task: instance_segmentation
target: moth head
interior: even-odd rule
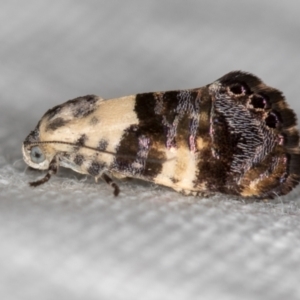
[[[39,123],[36,128],[28,135],[23,143],[22,149],[24,162],[25,161],[30,167],[37,169],[48,169],[49,167],[49,162],[50,162],[52,158],[48,156],[45,150],[45,145],[40,142],[39,135]]]
[[[26,143],[25,141],[22,148],[23,156],[24,161],[31,167],[35,169],[41,169],[41,170],[49,168],[49,164],[51,160],[48,156],[42,144]]]

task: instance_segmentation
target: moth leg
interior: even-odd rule
[[[107,174],[103,173],[102,172],[101,178],[114,189],[114,196],[118,196],[119,192],[120,191],[118,186]]]
[[[56,157],[54,157],[50,163],[49,166],[48,172],[45,176],[45,177],[39,180],[33,182],[29,182],[29,185],[33,187],[35,187],[45,183],[51,178],[51,175],[53,175],[57,173],[58,169],[58,163]]]

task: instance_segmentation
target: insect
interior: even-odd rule
[[[76,172],[93,176],[96,181],[101,178],[114,189],[114,196],[119,194],[119,187],[110,176],[137,178],[172,188],[181,193],[207,196],[216,193],[222,193],[247,197],[265,199],[287,194],[300,182],[300,159],[299,134],[296,125],[296,114],[289,108],[281,92],[264,84],[260,79],[251,74],[234,70],[211,84],[200,88],[163,92],[146,93],[106,100],[94,95],[90,95],[70,100],[47,111],[32,132],[28,135],[23,144],[23,156],[26,163],[34,169],[48,170],[45,177],[29,184],[34,187],[47,182],[60,166],[72,169]]]

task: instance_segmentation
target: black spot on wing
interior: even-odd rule
[[[268,108],[269,103],[268,98],[266,95],[254,94],[250,99],[250,103],[253,107],[255,109],[263,109]]]
[[[99,142],[98,147],[97,145],[97,150],[101,151],[105,151],[108,145],[108,141],[103,139],[102,138]]]
[[[74,163],[78,165],[79,166],[81,166],[84,161],[84,156],[80,154],[77,154],[74,159]]]
[[[65,103],[72,106],[71,107],[71,108],[73,112],[73,116],[76,118],[80,118],[85,117],[94,112],[96,108],[96,103],[98,99],[98,97],[94,95],[86,95],[88,96],[79,97],[69,101]]]
[[[80,147],[86,146],[85,145],[85,144],[88,139],[89,138],[85,135],[87,134],[82,134],[77,140],[74,144],[74,147],[73,148],[75,152],[79,151]]]
[[[53,131],[67,124],[68,122],[67,120],[63,120],[65,119],[58,117],[60,118],[57,118],[52,121],[47,125],[46,130],[47,131],[51,130],[52,131]]]
[[[86,141],[87,141],[88,138],[87,137],[84,133],[83,135],[81,135],[79,139],[76,141],[76,145],[80,147],[84,146]]]
[[[105,168],[105,164],[104,163],[96,162],[98,161],[93,161],[88,169],[88,173],[93,176],[98,176],[103,170]]]
[[[270,112],[266,118],[265,121],[266,125],[271,128],[275,128],[278,127],[278,126],[280,122],[279,118],[277,114],[273,112]]]

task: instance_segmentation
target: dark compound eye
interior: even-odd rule
[[[245,94],[249,92],[249,88],[246,84],[237,82],[232,84],[231,84],[229,88],[232,93],[236,95],[241,95]]]
[[[279,119],[277,115],[274,112],[270,112],[268,116],[266,117],[265,122],[267,126],[271,128],[275,128],[277,127],[279,123]]]
[[[253,95],[252,99],[251,97],[251,102],[250,102],[253,106],[254,108],[258,108],[262,109],[267,107],[267,101],[263,96],[259,95]]]
[[[40,163],[44,161],[45,159],[45,157],[42,151],[38,146],[34,146],[30,151],[30,155],[32,162],[36,163]]]

